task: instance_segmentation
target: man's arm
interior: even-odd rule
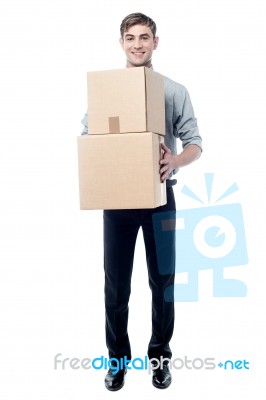
[[[88,115],[86,112],[82,120],[81,121],[81,122],[84,126],[83,131],[82,129],[81,135],[85,135],[88,134]]]
[[[176,155],[171,153],[171,150],[164,144],[160,144],[164,152],[164,157],[160,161],[160,168],[161,182],[165,181],[173,170],[183,167],[191,163],[199,158],[201,154],[201,149],[198,145],[192,144],[188,145],[180,154]]]
[[[173,114],[169,116],[173,123],[173,134],[176,139],[181,139],[183,150],[180,154],[171,154],[171,150],[164,143],[161,146],[164,152],[163,158],[160,162],[160,169],[161,181],[164,182],[173,172],[175,173],[178,169],[187,165],[198,159],[200,157],[202,150],[202,140],[198,128],[193,108],[189,94],[186,88],[182,85],[176,84],[176,87],[174,87],[175,93],[173,97]]]

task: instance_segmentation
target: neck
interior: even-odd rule
[[[144,67],[142,66],[153,69],[153,67],[151,63],[147,63],[149,64],[138,65],[138,67]],[[131,68],[136,67],[134,65],[130,64],[127,63],[126,66],[126,68]]]

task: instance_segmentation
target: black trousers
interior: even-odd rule
[[[152,209],[114,210],[104,210],[104,255],[105,289],[106,331],[106,342],[110,357],[120,358],[126,356],[131,359],[131,348],[127,330],[128,322],[128,305],[131,289],[131,280],[133,265],[133,260],[136,240],[139,228],[142,227],[145,246],[149,281],[149,285],[152,292],[152,333],[148,348],[148,357],[157,359],[161,356],[171,358],[172,354],[169,344],[174,328],[174,301],[166,302],[164,298],[164,291],[167,286],[174,285],[174,273],[170,275],[161,275],[158,269],[152,218],[153,214],[158,212],[175,211],[175,201],[172,187],[167,187],[167,204],[163,206]],[[173,243],[168,251],[175,251]]]

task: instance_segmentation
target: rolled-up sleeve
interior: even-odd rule
[[[202,151],[202,139],[199,133],[199,130],[197,124],[197,120],[195,117],[193,108],[188,91],[184,86],[183,88],[182,98],[183,102],[180,102],[180,97],[174,99],[174,106],[176,113],[175,113],[174,136],[180,139],[182,143],[182,147],[184,148],[191,144],[196,144]]]
[[[82,123],[84,127],[81,133],[81,135],[85,135],[88,134],[88,114],[86,113],[81,121],[81,123]]]

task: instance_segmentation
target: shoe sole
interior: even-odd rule
[[[159,389],[166,389],[170,386],[172,382],[170,381],[166,386],[162,386],[157,384],[152,381],[153,386]]]
[[[124,381],[123,384],[117,387],[113,388],[105,386],[107,390],[112,391],[117,391],[123,388],[124,384]]]

